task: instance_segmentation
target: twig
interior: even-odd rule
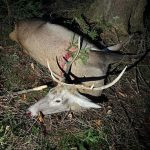
[[[0,50],[4,50],[4,49],[0,44]]]
[[[77,52],[75,56],[71,62],[68,63],[70,64],[68,64],[65,72],[67,73],[65,74],[68,74],[70,69],[72,65],[75,61],[79,55],[81,48],[81,39],[79,35],[78,42],[78,48]]]
[[[139,74],[140,77],[148,88],[150,88],[149,84],[147,82],[142,76],[141,72],[139,68],[137,68],[137,70]]]
[[[120,43],[120,41],[117,30],[113,25],[113,29],[114,28],[117,39],[117,42]]]
[[[136,77],[136,84],[138,93],[140,93],[139,81],[138,74],[138,66],[136,66],[136,71],[135,69]]]
[[[5,0],[6,5],[8,14],[9,19],[12,17],[11,16],[11,12],[8,0]],[[10,20],[9,20],[9,24],[10,24]]]
[[[123,101],[119,101],[121,106],[123,109],[125,113],[128,120],[128,121],[133,128],[133,123],[132,119],[131,119],[129,114],[126,108],[123,103]]]
[[[138,93],[133,87],[131,83],[127,78],[126,80],[129,84],[129,85],[131,88],[135,93],[135,94],[139,94]]]
[[[133,125],[133,123],[132,119],[131,119],[129,114],[127,110],[124,105],[122,100],[119,100],[119,98],[116,92],[115,94],[116,99],[117,98],[119,103],[121,107],[124,111],[129,123],[132,125]]]
[[[44,89],[48,87],[47,85],[43,85],[41,86],[40,86],[30,89],[20,91],[16,92],[13,92],[7,95],[0,96],[0,98],[2,98],[7,97],[13,95],[11,96],[23,94],[35,91],[39,91]]]
[[[27,131],[27,135],[29,133],[34,125],[37,121],[36,118],[35,120],[28,130]]]

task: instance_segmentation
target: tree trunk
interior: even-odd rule
[[[43,6],[43,7],[46,13],[47,13],[51,12],[63,17],[73,18],[78,15],[80,14],[84,14],[84,16],[92,22],[99,22],[102,20],[106,22],[113,24],[111,25],[119,24],[120,27],[122,31],[127,32],[133,32],[142,31],[144,30],[143,19],[145,9],[147,2],[147,0],[52,0],[49,5],[46,1]]]
[[[86,16],[89,16],[89,18],[94,20],[102,18],[106,21],[113,23],[113,22],[116,23],[120,24],[120,27],[123,27],[125,30],[130,32],[143,31],[144,28],[143,23],[143,16],[145,9],[146,4],[146,0],[95,0],[95,1],[90,7],[88,11]]]

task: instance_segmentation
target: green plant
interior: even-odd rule
[[[98,33],[97,28],[93,28],[93,26],[91,29],[90,24],[89,26],[80,14],[78,17],[75,17],[75,21],[77,22],[80,27],[80,30],[85,34],[89,36],[92,40],[96,40],[98,37]]]
[[[98,27],[103,31],[110,30],[108,29],[112,28],[112,23],[105,20],[101,17],[99,18],[98,18],[96,22],[98,23],[95,24],[95,28],[99,28]]]
[[[17,19],[21,19],[29,17],[40,16],[43,14],[40,12],[40,8],[41,6],[40,2],[39,2],[35,0],[28,1],[24,0],[12,1],[3,0],[1,3],[3,4],[3,13],[5,13],[5,15],[6,15],[7,13],[8,17],[12,17]],[[7,16],[1,15],[0,18],[0,19],[7,18],[5,17]]]
[[[107,135],[101,130],[88,129],[85,131],[74,134],[70,134],[66,136],[64,136],[60,144],[61,148],[65,150],[69,150],[70,148],[77,147],[80,149],[78,150],[84,150],[88,148],[91,150],[95,150],[99,149],[100,145],[104,145],[102,146],[106,148],[104,149],[108,149]]]
[[[86,64],[89,57],[89,55],[88,54],[90,49],[85,46],[84,48],[81,43],[81,47],[78,57],[76,58],[81,60],[83,64]],[[73,59],[76,55],[77,51],[78,50],[74,51],[71,51],[71,47],[72,48],[78,49],[78,41],[77,40],[75,41],[74,37],[76,36],[73,36],[73,37],[68,48],[65,50],[68,51],[71,55]]]
[[[1,149],[4,149],[8,146],[7,139],[10,135],[11,134],[10,127],[9,126],[5,126],[0,123],[0,145]]]

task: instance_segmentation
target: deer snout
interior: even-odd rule
[[[34,107],[32,106],[30,107],[29,107],[26,113],[28,116],[33,117],[38,116],[39,111]]]

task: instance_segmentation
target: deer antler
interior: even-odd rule
[[[79,35],[78,42],[78,48],[77,52],[75,56],[72,60],[71,62],[67,62],[67,66],[66,70],[63,70],[59,64],[57,57],[56,55],[56,57],[57,63],[59,67],[64,73],[64,77],[61,78],[61,82],[62,81],[65,81],[66,77],[65,75],[69,75],[69,72],[73,63],[77,58],[80,52],[81,46],[81,39]],[[55,74],[57,78],[60,78],[59,76]],[[65,59],[65,58],[64,57],[64,59]],[[67,60],[66,59],[66,61],[67,61]]]
[[[52,71],[49,64],[48,59],[47,61],[47,65],[53,79],[53,80],[59,84],[67,85],[71,85],[72,84],[68,84],[61,81],[64,81],[64,78],[63,78]],[[78,56],[80,52],[81,46],[80,41],[80,37],[79,35],[78,44],[78,50],[74,58],[73,59],[67,66],[65,73],[68,74],[71,66]]]
[[[82,85],[72,84],[68,84],[59,80],[59,78],[58,80],[56,76],[55,75],[57,74],[53,73],[53,72],[50,67],[48,60],[47,62],[48,68],[54,81],[58,83],[59,84],[69,86],[76,87],[78,89],[93,90],[101,90],[106,89],[112,86],[117,82],[118,82],[124,73],[127,68],[127,65],[118,76],[117,78],[116,78],[110,83],[106,85],[99,87],[94,87],[94,85],[93,85],[90,87],[89,87]]]
[[[48,61],[47,60],[47,65],[52,77],[54,81],[61,85],[72,86],[77,88],[78,89],[93,90],[101,90],[106,89],[112,86],[117,82],[118,82],[124,73],[127,67],[127,65],[118,76],[116,79],[115,79],[110,83],[106,85],[99,87],[94,87],[94,83],[91,87],[83,86],[85,85],[70,84],[63,82],[64,81],[63,78],[62,78],[51,70],[50,66]],[[67,75],[69,71],[71,66],[78,56],[81,48],[80,36],[79,35],[78,44],[78,50],[76,55],[73,59],[68,65],[66,71]]]

